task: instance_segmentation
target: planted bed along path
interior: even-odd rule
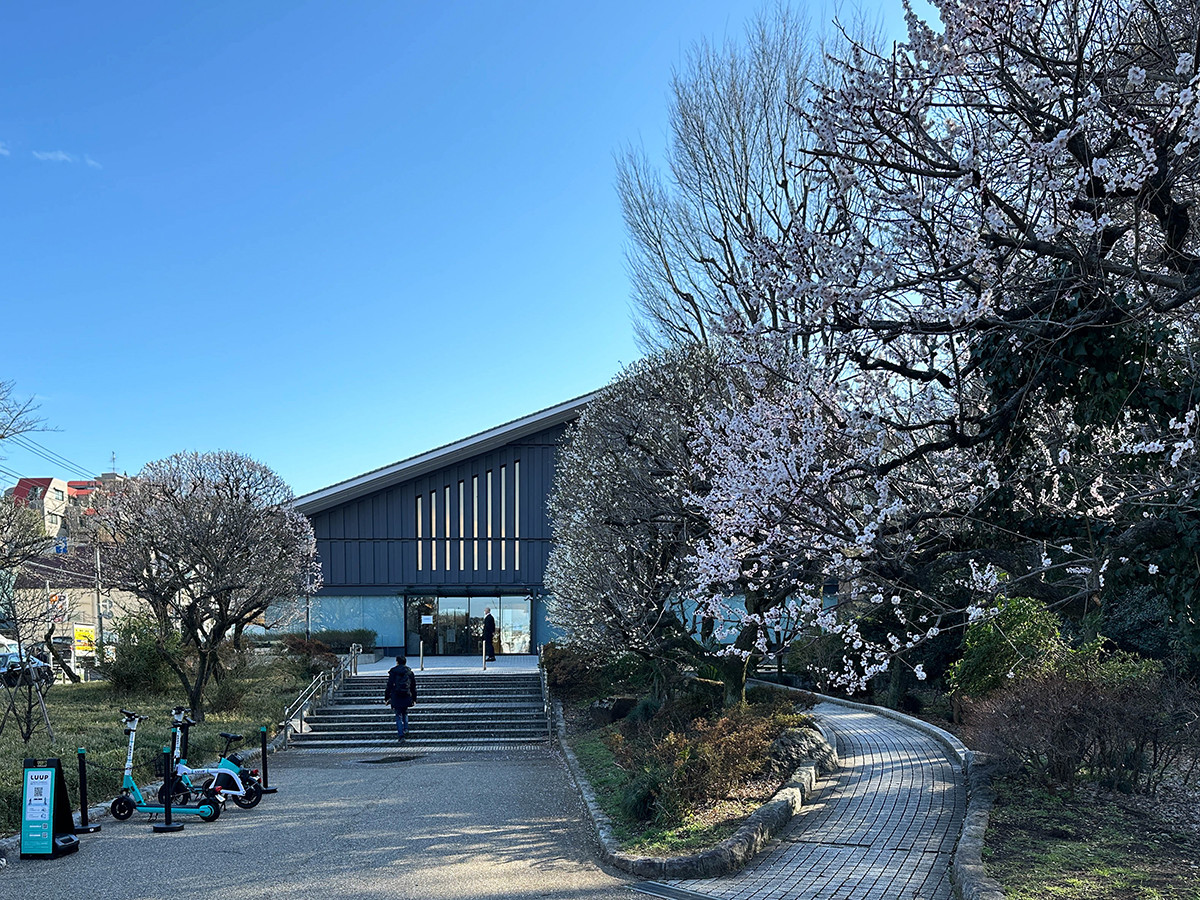
[[[841,766],[833,776],[823,780],[817,792],[779,836],[741,872],[719,878],[671,881],[661,893],[648,884],[640,887],[667,897],[699,897],[744,900],[951,900],[949,871],[952,854],[961,829],[966,803],[966,788],[961,771],[939,741],[905,724],[871,712],[821,702],[812,710],[836,735]]]

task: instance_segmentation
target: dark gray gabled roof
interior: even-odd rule
[[[293,504],[300,512],[309,515],[485,453],[546,429],[575,420],[596,391],[583,396],[449,444],[298,497]]]

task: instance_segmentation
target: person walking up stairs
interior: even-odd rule
[[[396,665],[389,671],[383,699],[390,704],[395,713],[396,727],[399,741],[403,742],[408,725],[408,710],[417,702],[417,691],[415,674],[407,665],[405,656],[399,654],[396,658]]]

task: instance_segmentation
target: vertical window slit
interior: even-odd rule
[[[423,571],[423,526],[422,503],[423,499],[421,495],[417,495],[415,512],[416,516],[416,566],[418,571]]]

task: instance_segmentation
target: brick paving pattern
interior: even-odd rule
[[[966,803],[966,790],[961,773],[938,741],[900,722],[872,713],[822,702],[813,710],[836,734],[841,766],[819,789],[784,831],[741,872],[719,878],[668,882],[679,894],[736,900],[948,900],[952,895],[949,873],[952,852],[961,829]]]

